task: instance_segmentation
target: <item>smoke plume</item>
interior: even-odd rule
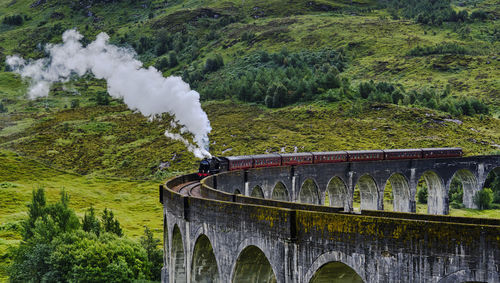
[[[51,56],[34,61],[27,61],[18,56],[7,56],[7,64],[24,78],[29,78],[31,82],[28,95],[31,99],[47,96],[52,83],[69,81],[72,76],[76,75],[81,76],[89,72],[99,79],[106,79],[108,93],[115,98],[122,98],[125,104],[132,110],[138,111],[143,115],[152,119],[159,118],[162,113],[169,113],[175,119],[171,126],[179,130],[179,133],[164,132],[167,137],[182,141],[195,156],[199,158],[210,156],[208,150],[208,134],[211,130],[210,123],[206,114],[202,109],[199,99],[199,93],[191,89],[180,77],[172,76],[165,78],[155,67],[143,68],[141,62],[135,59],[135,52],[129,49],[118,47],[108,43],[109,37],[106,33],[100,33],[95,41],[84,47],[79,41],[84,37],[75,30],[68,30],[62,35],[63,43],[55,45],[47,45],[46,50]],[[186,139],[181,135],[188,132],[193,135],[193,143]]]

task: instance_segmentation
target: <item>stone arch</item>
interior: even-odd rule
[[[447,215],[449,213],[448,200],[448,193],[441,177],[435,172],[431,170],[427,170],[429,171],[424,172],[419,179],[424,179],[428,191],[427,206],[428,204],[427,213],[432,214]]]
[[[346,186],[344,181],[339,177],[335,176],[336,177],[331,178],[327,186],[327,189],[325,193],[325,204],[327,199],[328,201],[329,206],[340,207],[345,207],[347,202],[348,196],[347,186]]]
[[[327,264],[336,262],[342,264],[346,266],[356,274],[362,282],[366,282],[365,274],[364,269],[365,268],[364,263],[365,258],[363,256],[355,254],[351,256],[339,251],[330,251],[319,256],[316,259],[306,272],[302,281],[303,282],[346,282],[341,280],[337,281],[312,281],[313,278],[322,267],[326,267]],[[355,282],[359,282],[361,281],[352,281]]]
[[[173,278],[173,282],[178,283],[176,282],[182,283],[187,282],[186,271],[186,264],[184,248],[181,232],[177,225],[175,225],[173,230],[172,237],[171,259],[172,269],[171,267]]]
[[[412,199],[411,198],[411,194],[408,180],[405,176],[399,173],[394,173],[387,179],[386,186],[389,182],[392,188],[393,204],[393,210],[400,212],[412,212],[411,209],[412,205],[411,204]]]
[[[280,181],[276,183],[276,184],[274,187],[271,198],[275,200],[285,201],[289,201],[290,199],[288,191],[285,185]]]
[[[465,169],[460,169],[455,172],[453,176],[448,183],[447,190],[451,196],[450,190],[453,183],[454,179],[457,179],[461,184],[463,192],[462,201],[465,207],[470,208],[477,208],[473,201],[473,197],[476,193],[476,192],[480,190],[476,176],[469,170]]]
[[[257,185],[257,186],[254,187],[251,192],[250,196],[253,197],[260,198],[264,198],[264,195],[263,191],[261,187]]]
[[[318,186],[314,180],[309,178],[304,181],[300,189],[298,201],[302,203],[316,204],[320,204],[319,195],[319,190]]]
[[[378,203],[379,201],[378,187],[373,177],[368,174],[364,174],[358,179],[357,184],[359,186],[360,194],[360,206],[361,210],[377,210],[379,207]]]
[[[241,194],[240,190],[238,189],[237,188],[234,192],[234,194]]]
[[[242,283],[254,283],[252,282],[272,283],[277,282],[276,276],[270,263],[268,259],[262,250],[256,246],[251,245],[244,248],[240,253],[236,261],[234,268],[231,282]]]
[[[205,234],[200,235],[196,241],[193,251],[192,263],[191,268],[191,282],[212,282],[216,283],[221,282],[217,262],[211,243],[209,239]]]
[[[484,175],[484,179],[480,185],[478,190],[482,190],[485,188],[490,188],[493,192],[497,191],[496,192],[500,191],[500,166],[495,168],[486,173],[488,174]],[[496,200],[494,196],[494,202],[495,200],[497,204],[498,202],[498,197],[497,195]]]
[[[336,261],[332,261],[320,267],[313,276],[309,282],[312,283],[363,283],[363,281],[359,275],[351,268],[347,265],[341,262]]]
[[[486,278],[482,280],[478,280],[474,275],[482,274],[480,272],[461,269],[463,270],[459,270],[447,275],[439,280],[438,283],[446,283],[467,282],[478,282],[476,283],[485,282],[491,282],[494,280],[486,280]],[[487,275],[488,279],[493,278],[498,278],[498,274],[494,273],[495,272],[488,271],[486,275]]]

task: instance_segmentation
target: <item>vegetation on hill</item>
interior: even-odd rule
[[[489,153],[500,148],[500,5],[497,0],[451,1],[358,0],[270,1],[211,0],[167,1],[157,0],[79,1],[13,0],[0,2],[0,162],[0,281],[6,278],[6,264],[23,256],[8,252],[8,247],[17,246],[22,240],[21,224],[33,189],[44,186],[47,199],[55,203],[62,188],[71,196],[71,207],[78,217],[78,227],[96,227],[87,210],[93,206],[97,215],[106,208],[111,209],[119,220],[125,235],[136,239],[141,236],[144,222],[157,234],[161,232],[161,208],[157,200],[157,182],[173,175],[195,170],[197,161],[182,143],[165,138],[163,133],[171,117],[151,122],[106,95],[106,83],[89,76],[53,85],[48,98],[26,100],[27,82],[10,72],[5,63],[6,56],[16,54],[29,58],[45,57],[44,44],[59,43],[64,30],[75,28],[84,35],[84,44],[89,43],[99,32],[108,32],[113,44],[133,48],[141,61],[162,71],[164,75],[179,75],[200,93],[213,130],[210,135],[212,155],[231,155],[279,152],[354,149],[461,146],[467,155]],[[108,245],[119,245],[125,251],[142,249],[139,244],[107,233],[86,232],[75,226],[70,232],[57,234],[47,246],[57,249],[55,243],[77,240],[107,249]],[[499,217],[494,210],[483,211],[461,209],[460,185],[456,185],[450,194],[454,215]],[[483,197],[494,208],[499,203],[498,176],[488,180],[492,191]],[[66,255],[83,255],[86,251],[79,245],[69,245]],[[418,212],[425,212],[425,204],[418,204]],[[137,258],[145,259],[142,251],[135,254]]]

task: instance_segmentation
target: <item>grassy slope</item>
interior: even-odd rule
[[[149,226],[158,238],[162,238],[162,208],[158,201],[157,183],[98,178],[67,173],[46,166],[34,160],[22,157],[11,152],[2,150],[0,154],[0,281],[5,280],[5,269],[9,259],[7,251],[8,247],[17,244],[20,239],[19,228],[20,222],[26,215],[26,204],[30,202],[32,190],[42,187],[44,188],[49,202],[56,202],[62,189],[70,194],[70,206],[75,209],[79,217],[83,217],[84,211],[92,205],[100,214],[104,208],[112,209],[128,237],[137,238],[143,234],[144,226]]]

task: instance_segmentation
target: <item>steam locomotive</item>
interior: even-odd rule
[[[424,148],[422,149],[400,149],[378,150],[346,151],[322,152],[311,152],[280,154],[267,154],[257,155],[235,156],[206,158],[200,162],[198,176],[203,177],[225,171],[242,170],[252,168],[313,164],[326,163],[351,162],[361,162],[383,160],[421,159],[438,158],[460,157],[464,154],[461,148]]]

